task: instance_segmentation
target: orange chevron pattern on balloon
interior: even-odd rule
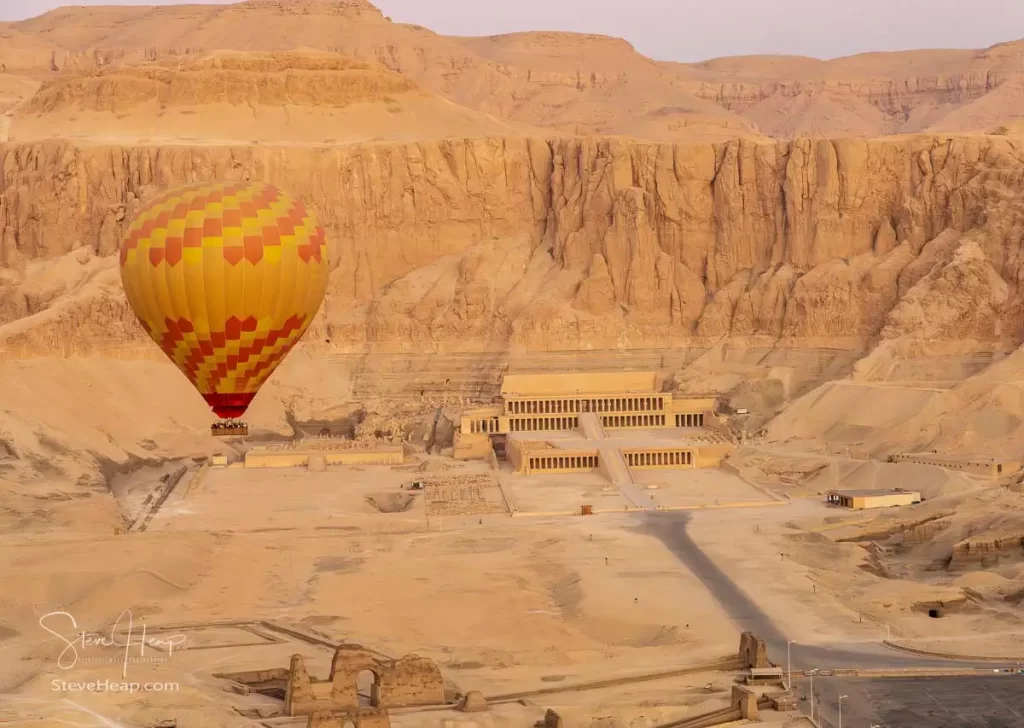
[[[145,330],[192,383],[220,418],[238,418],[245,412],[257,392],[306,331],[324,300],[330,270],[325,232],[302,203],[267,183],[199,183],[167,192],[143,206],[126,233],[120,253],[121,276],[128,302]]]

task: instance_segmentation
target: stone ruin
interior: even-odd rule
[[[274,443],[262,446],[262,450],[269,452],[290,452],[298,450],[321,452],[371,451],[386,447],[392,447],[401,443],[388,438],[377,438],[372,436],[352,439],[330,436],[318,435],[284,443]]]
[[[551,709],[548,709],[545,714],[544,718],[535,724],[535,728],[563,728],[564,722],[561,716],[555,711]]]
[[[470,713],[488,710],[487,700],[477,691],[467,692],[457,706],[446,700],[444,681],[439,668],[432,660],[415,655],[391,659],[358,645],[341,645],[334,652],[330,674],[325,681],[310,677],[302,655],[292,655],[290,669],[254,672],[251,681],[265,682],[273,677],[272,673],[282,673],[284,678],[284,716],[307,718],[306,728],[390,728],[389,709],[446,706]],[[744,719],[757,720],[758,709],[778,703],[779,710],[791,708],[791,696],[787,693],[774,696],[760,696],[753,690],[736,684],[732,690],[727,710]],[[764,640],[749,632],[741,634],[737,663],[744,669],[772,667]],[[367,706],[360,702],[359,677],[364,672],[372,673],[373,681]],[[543,719],[536,724],[537,728],[560,728],[565,723],[557,712],[548,709]]]
[[[759,699],[757,693],[749,688],[738,685],[733,685],[730,697],[730,707],[734,710],[739,711],[741,719],[757,721],[759,714]]]
[[[357,728],[385,728],[389,726],[388,709],[445,704],[444,684],[440,670],[432,660],[414,655],[392,660],[357,645],[342,645],[336,649],[328,679],[321,681],[310,677],[301,654],[293,655],[286,680],[284,714],[288,716],[309,716],[308,728],[342,728],[351,723]],[[357,679],[364,671],[373,675],[369,706],[361,705]]]
[[[354,441],[358,443],[365,443],[369,445],[385,444],[394,445],[399,445],[404,443],[406,439],[405,432],[405,427],[401,419],[392,416],[368,415],[363,421],[356,425]]]
[[[452,474],[440,476],[432,476],[424,479],[426,486],[425,498],[427,514],[433,516],[471,516],[503,513],[508,512],[501,498],[497,480],[491,474]]]
[[[488,711],[489,707],[486,699],[481,692],[473,690],[467,693],[462,699],[458,708],[461,712],[471,713],[476,712],[483,712]]]
[[[752,632],[744,632],[741,636],[739,651],[738,656],[742,669],[754,669],[772,667],[772,663],[768,660],[766,643],[763,639],[756,637]]]
[[[363,711],[353,714],[343,714],[327,711],[319,711],[310,715],[305,728],[390,728],[390,721],[386,711]]]

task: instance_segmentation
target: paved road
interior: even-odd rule
[[[884,728],[1019,728],[1024,725],[1024,675],[989,675],[976,677],[933,677],[927,678],[845,679],[833,678],[814,681],[816,712],[821,728],[840,728],[838,697],[844,694],[841,725],[845,728],[870,728],[875,725]],[[803,693],[809,687],[807,683],[794,680],[798,692]],[[810,703],[801,702],[805,710]]]
[[[979,677],[874,679],[817,678],[813,683],[816,713],[822,728],[1024,728],[1024,676],[983,674],[979,669]],[[692,515],[684,513],[647,513],[640,516],[644,528],[659,539],[699,578],[740,631],[750,631],[766,640],[770,658],[778,663],[785,660],[788,638],[750,596],[707,556],[688,534],[687,527]],[[829,645],[800,645],[795,643],[791,646],[794,669],[964,667],[991,670],[1011,666],[913,657],[891,650],[878,643],[840,643]],[[811,679],[794,675],[793,684],[798,696],[810,697]],[[797,708],[806,714],[810,707],[810,700],[799,700]],[[839,695],[844,695],[842,721],[839,720]]]
[[[651,513],[640,515],[645,529],[664,543],[702,582],[740,631],[750,631],[766,641],[771,659],[778,663],[784,662],[789,639],[751,597],[709,558],[693,540],[686,529],[692,515],[685,513]],[[979,667],[975,662],[946,660],[911,656],[887,648],[880,643],[849,642],[826,645],[802,645],[795,643],[790,647],[794,669],[870,668],[950,667]],[[994,668],[1003,666],[986,663],[980,667]]]

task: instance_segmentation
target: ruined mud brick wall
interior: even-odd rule
[[[359,712],[358,678],[361,672],[368,671],[375,675],[371,695],[371,704],[378,709],[406,707],[418,705],[437,705],[445,703],[443,678],[438,667],[431,660],[414,655],[395,660],[385,659],[357,645],[343,645],[336,649],[328,681],[318,681],[311,678],[300,655],[292,656],[290,675],[286,686],[285,714],[291,716],[312,715],[318,712]]]
[[[771,666],[767,654],[767,648],[763,639],[757,637],[749,632],[744,632],[741,636],[739,651],[738,655],[741,665],[745,669],[762,668]]]
[[[445,702],[443,679],[439,669],[434,662],[426,658],[410,655],[395,661],[387,672],[381,676],[380,695],[380,706],[385,707],[398,707],[422,705],[439,705]]]
[[[542,724],[543,728],[563,728],[563,719],[558,713],[551,709],[547,709],[545,716]]]
[[[952,521],[950,517],[953,514],[944,514],[940,516],[926,521],[906,525],[901,531],[902,540],[904,544],[919,543],[923,543],[931,541],[935,536],[943,531],[951,525]]]
[[[336,700],[343,699],[347,704],[358,707],[357,681],[359,673],[365,670],[373,671],[376,681],[372,703],[377,707],[386,708],[438,704],[444,704],[443,679],[439,669],[431,660],[414,655],[391,661],[383,660],[361,647],[341,645],[336,651],[332,665],[330,680]]]
[[[731,704],[733,708],[740,711],[742,719],[749,720],[756,720],[758,717],[758,697],[756,693],[748,688],[738,685],[733,685],[731,695]]]
[[[975,566],[990,566],[997,565],[1001,559],[1019,558],[1024,555],[1024,534],[1017,533],[986,539],[973,539],[962,541],[954,546],[948,569],[953,570]]]
[[[310,715],[325,709],[344,709],[348,706],[334,704],[330,691],[324,691],[322,683],[314,683],[307,670],[302,655],[292,655],[285,691],[285,714],[290,716],[301,715]]]

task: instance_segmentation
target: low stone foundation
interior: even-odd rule
[[[390,721],[387,711],[366,710],[353,713],[341,713],[322,711],[311,714],[307,723],[307,728],[344,728],[354,726],[354,728],[390,728]]]
[[[245,468],[253,468],[308,467],[312,472],[333,465],[400,465],[405,461],[402,446],[394,446],[371,449],[345,449],[331,450],[254,448],[247,452],[245,458]]]

